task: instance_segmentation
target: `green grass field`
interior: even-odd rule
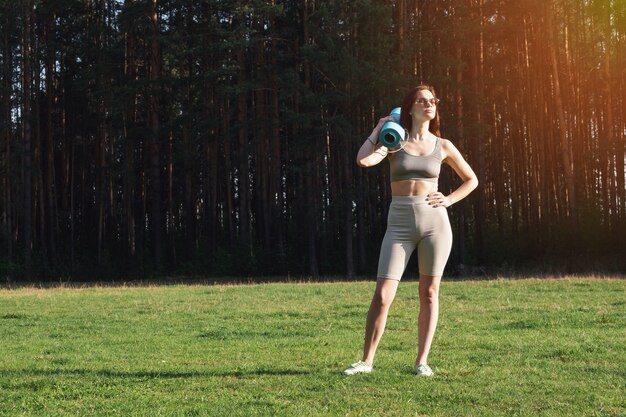
[[[365,317],[375,282],[300,284],[273,284],[230,286],[166,286],[115,288],[47,289],[25,288],[0,290],[0,416],[91,416],[318,416],[626,416],[626,280],[569,278],[552,280],[443,281],[440,297],[441,317],[429,360],[436,376],[419,379],[411,374],[417,343],[417,282],[404,282],[400,286],[377,357],[373,374],[345,377],[340,374],[346,365],[360,359]]]

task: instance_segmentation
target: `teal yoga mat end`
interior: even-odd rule
[[[390,115],[396,119],[396,122],[390,121],[386,122],[383,126],[379,135],[379,142],[385,146],[389,148],[393,148],[398,147],[401,141],[405,136],[405,132],[403,127],[399,124],[400,120],[401,108],[397,107],[391,111]]]

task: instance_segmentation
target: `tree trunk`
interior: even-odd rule
[[[53,30],[56,19],[56,15],[52,14],[45,20],[44,31],[44,42],[46,46],[46,91],[47,95],[46,118],[46,168],[44,177],[46,184],[46,193],[47,197],[46,201],[48,208],[47,212],[49,217],[46,220],[48,233],[47,240],[49,252],[49,256],[54,259],[56,255],[56,236],[59,230],[58,221],[57,193],[55,181],[56,177],[54,154],[55,145],[53,138],[53,130],[52,115],[55,104],[55,100],[56,96],[53,84],[54,68],[54,58],[55,52],[54,47]]]
[[[160,85],[161,73],[161,53],[159,41],[160,33],[160,21],[158,10],[157,0],[153,0],[150,14],[152,39],[150,49],[150,79],[151,83],[149,103],[149,123],[150,131],[149,150],[150,172],[150,225],[152,237],[152,246],[155,265],[159,268],[162,266],[164,225],[162,198],[160,148],[160,122],[159,118],[161,89]]]
[[[605,150],[606,159],[605,163],[606,175],[606,187],[609,191],[610,195],[607,201],[605,201],[605,213],[607,225],[610,231],[612,228],[612,218],[611,213],[620,213],[617,195],[619,191],[617,178],[621,177],[623,184],[624,180],[624,175],[619,175],[620,171],[616,170],[616,158],[618,151],[620,141],[616,139],[614,131],[613,100],[610,54],[613,49],[611,46],[611,12],[610,1],[605,4],[607,13],[603,25],[605,28],[603,35],[604,51],[604,84],[603,88],[605,95],[606,111],[605,126],[604,130],[605,134]],[[622,156],[622,167],[624,161]],[[625,173],[622,168],[621,173]]]
[[[479,98],[482,98],[484,93],[483,76],[483,59],[484,55],[483,32],[484,17],[483,12],[483,0],[478,0],[479,10],[479,15],[475,17],[480,19],[480,28],[478,43],[475,50],[472,51],[471,64],[473,87],[476,98],[474,102],[474,122],[476,125],[474,141],[474,160],[475,168],[479,183],[485,184],[485,165],[483,127],[482,126],[483,120]],[[479,193],[474,193],[474,198],[475,204],[474,209],[476,249],[476,254],[479,265],[484,262],[484,225],[485,221],[484,196]]]
[[[5,162],[4,160],[5,174],[2,183],[3,196],[2,221],[4,227],[7,244],[7,253],[9,261],[13,259],[14,236],[13,231],[13,204],[12,189],[13,185],[12,176],[12,130],[10,126],[6,126],[2,131],[2,138],[4,139],[5,151]],[[6,25],[3,25],[3,54],[2,99],[2,110],[1,117],[5,120],[11,120],[11,102],[13,54],[10,42],[10,34],[8,22],[8,17],[2,17],[7,20]]]
[[[184,240],[185,254],[182,255],[187,259],[192,259],[197,249],[195,206],[196,197],[193,178],[194,170],[193,162],[195,145],[191,140],[192,122],[190,113],[191,93],[191,81],[193,68],[191,56],[188,56],[188,81],[184,89],[185,111],[186,115],[183,122],[182,139],[183,146],[184,164],[183,168],[184,172],[183,222],[184,226]],[[208,200],[205,204],[209,204]]]
[[[167,171],[168,175],[167,190],[167,215],[168,219],[167,224],[167,230],[169,253],[169,261],[172,268],[175,268],[177,264],[177,257],[175,241],[176,231],[176,218],[174,210],[174,190],[173,192],[174,184],[174,140],[173,133],[170,129],[169,135],[168,158],[168,162]]]
[[[466,145],[464,134],[464,114],[463,97],[461,91],[461,87],[463,83],[463,59],[461,46],[459,43],[461,39],[457,39],[455,48],[456,58],[456,77],[455,100],[456,111],[457,115],[456,120],[457,144],[462,153]],[[466,263],[466,232],[465,228],[466,220],[466,210],[457,210],[458,215],[457,226],[457,232],[454,239],[457,249],[457,264],[462,265]]]
[[[278,64],[277,60],[278,50],[277,40],[273,37],[271,45],[272,52],[271,57],[270,92],[270,170],[269,174],[272,215],[271,217],[275,225],[275,245],[277,249],[277,253],[279,268],[279,273],[283,274],[288,272],[287,257],[287,250],[284,237],[285,233],[284,227],[287,223],[283,213],[283,208],[285,204],[283,189],[282,185],[283,181],[281,150],[280,117],[280,107],[278,91],[279,90],[278,75]],[[273,27],[276,22],[272,22]]]
[[[238,219],[239,231],[238,236],[240,242],[249,245],[250,243],[250,231],[249,182],[249,166],[248,157],[249,153],[248,124],[248,114],[246,84],[246,63],[244,53],[244,47],[239,47],[236,53],[237,61],[239,69],[238,85],[243,89],[239,93],[237,98],[238,146],[238,201],[239,215]],[[241,15],[239,24],[244,27],[243,17]]]
[[[97,257],[98,265],[102,263],[103,252],[105,244],[104,242],[106,229],[105,220],[106,184],[106,165],[107,133],[104,116],[106,114],[104,100],[100,97],[94,97],[94,101],[97,101],[97,114],[96,118],[97,128],[97,132],[95,140],[95,160],[97,164],[96,194],[97,214]],[[103,37],[104,31],[104,4],[101,0],[95,2],[94,18],[95,32],[94,47],[96,51],[96,67],[100,67],[104,62],[104,41]],[[96,81],[95,88],[96,92],[105,90],[104,80],[102,72],[98,71],[96,77]]]
[[[22,166],[22,182],[21,187],[23,191],[22,202],[22,244],[24,248],[24,259],[26,266],[28,275],[32,274],[32,252],[33,248],[32,225],[33,208],[32,199],[32,150],[31,146],[32,136],[32,122],[33,116],[31,106],[31,62],[30,58],[31,48],[31,33],[33,0],[24,1],[22,37],[22,58],[21,62],[22,106],[22,129],[23,143]]]
[[[135,95],[131,94],[127,100],[123,117],[123,131],[124,145],[123,150],[124,154],[123,205],[124,218],[123,223],[125,251],[127,261],[131,260],[135,257],[136,251],[136,236],[135,215],[134,211],[136,198],[135,187],[135,181],[136,175],[134,167],[136,134],[130,135],[130,131],[133,130],[136,122],[136,111],[135,107],[136,99]],[[131,83],[135,77],[135,42],[134,35],[127,31],[124,35],[125,44],[124,69],[124,79],[126,83]]]
[[[568,217],[573,221],[577,219],[575,202],[576,202],[574,178],[573,178],[571,162],[571,144],[566,132],[566,127],[564,111],[561,94],[561,90],[559,78],[559,70],[556,55],[556,43],[555,32],[552,21],[552,5],[546,2],[546,22],[548,37],[547,41],[550,58],[550,64],[554,85],[555,110],[559,124],[559,133],[561,150],[561,154],[567,190]]]

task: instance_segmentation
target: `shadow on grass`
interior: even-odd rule
[[[140,378],[163,379],[219,378],[230,377],[235,377],[240,378],[254,376],[275,376],[298,375],[308,375],[314,373],[310,371],[291,369],[263,369],[220,371],[214,370],[198,371],[118,371],[105,369],[101,370],[77,369],[65,369],[59,368],[57,369],[0,369],[0,376],[4,377],[37,376],[49,376],[72,375],[89,376],[111,378]]]

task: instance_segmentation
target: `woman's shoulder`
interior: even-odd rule
[[[441,145],[442,161],[447,162],[449,157],[456,158],[454,157],[460,153],[453,143],[449,139],[441,138],[440,139]]]
[[[456,149],[456,148],[453,143],[449,139],[441,137],[439,137],[439,141],[440,139],[442,149],[446,150],[451,149]]]

